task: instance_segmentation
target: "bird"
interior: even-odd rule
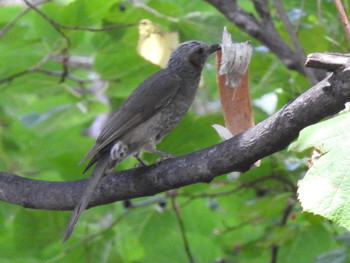
[[[95,165],[81,197],[70,218],[63,242],[67,241],[73,231],[76,224],[82,213],[87,207],[102,178],[107,174],[120,162],[128,157],[134,157],[143,163],[139,156],[141,151],[159,154],[166,158],[173,157],[170,154],[156,149],[156,144],[181,121],[193,102],[198,86],[202,70],[207,57],[221,48],[220,44],[210,45],[198,40],[190,40],[182,43],[173,51],[166,66],[153,74],[145,80],[133,91],[116,112],[114,112],[106,123],[95,143],[91,149],[85,156],[80,163],[84,162],[91,158],[85,169],[84,173]]]

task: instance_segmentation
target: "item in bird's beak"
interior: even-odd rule
[[[243,74],[246,72],[252,55],[253,51],[250,41],[245,42],[241,43],[233,43],[231,39],[231,35],[227,31],[226,26],[223,31],[221,47],[222,56],[220,68],[219,75],[223,75],[226,74],[226,85],[230,88],[235,89],[239,83]]]

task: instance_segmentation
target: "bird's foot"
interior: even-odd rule
[[[139,155],[135,155],[134,157],[139,163],[134,166],[137,167],[144,167],[149,165],[144,161],[143,161]]]

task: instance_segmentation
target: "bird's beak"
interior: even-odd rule
[[[213,53],[219,50],[221,50],[221,45],[219,44],[213,44],[215,45],[211,45],[207,51],[208,55]]]

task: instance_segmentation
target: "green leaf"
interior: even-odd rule
[[[313,160],[313,164],[303,179],[299,183],[298,193],[303,209],[310,212],[321,215],[350,230],[350,197],[348,193],[350,192],[350,179],[349,174],[350,160],[344,157],[350,155],[350,133],[348,126],[350,119],[350,113],[345,113],[331,119],[309,127],[303,130],[299,138],[290,148],[299,151],[303,151],[308,148],[313,147],[321,152],[321,156]]]
[[[303,179],[299,183],[298,195],[304,210],[317,214],[319,214],[349,229],[350,229],[350,198],[349,194],[350,188],[350,183],[349,172],[350,160],[341,158],[341,156],[349,156],[350,152],[349,148],[345,147],[338,147],[337,149],[333,149],[319,158],[309,170]]]
[[[324,226],[322,223],[317,225],[299,225],[298,228],[293,227],[289,230],[294,233],[294,237],[292,238],[282,246],[281,246],[279,250],[277,262],[289,263],[302,262],[314,262],[315,258],[320,254],[325,252],[333,250],[336,245],[335,241],[332,238],[332,236]]]
[[[350,145],[350,133],[348,127],[350,120],[350,111],[333,118],[308,127],[301,131],[298,140],[290,145],[289,150],[300,152],[310,148],[314,147],[324,153],[325,153],[331,150],[335,150],[338,146],[345,146]]]

